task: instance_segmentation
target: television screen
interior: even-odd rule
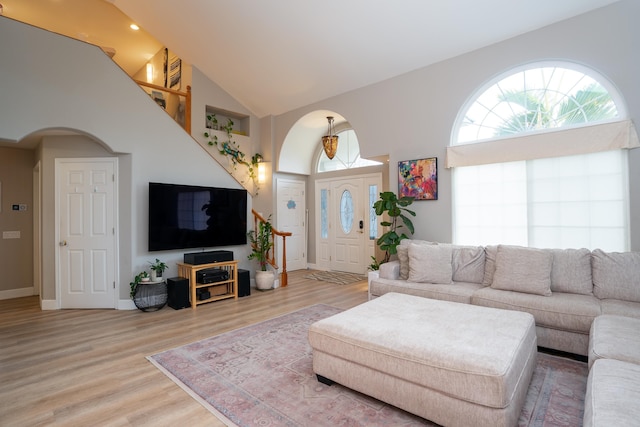
[[[149,183],[149,206],[148,251],[155,251],[191,248],[204,248],[247,244],[247,190],[158,183]]]

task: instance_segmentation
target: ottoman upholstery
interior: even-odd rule
[[[429,299],[394,293],[388,293],[378,298],[313,324],[309,331],[309,339],[313,352],[313,365],[315,373],[443,425],[514,425],[518,418],[535,365],[537,346],[534,320],[532,314]]]
[[[596,359],[612,359],[640,364],[640,323],[640,319],[633,318],[614,315],[601,315],[596,318],[591,326],[589,344],[589,352],[588,356],[590,369]]]

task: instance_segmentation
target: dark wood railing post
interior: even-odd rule
[[[185,131],[191,135],[191,126],[192,120],[191,113],[192,109],[191,102],[192,99],[191,86],[187,85],[186,89],[185,104]]]
[[[286,287],[288,284],[288,276],[286,268],[286,238],[293,234],[289,232],[283,232],[273,228],[272,229],[271,239],[274,244],[267,255],[268,260],[267,261],[274,269],[278,270],[279,268],[277,264],[276,255],[274,248],[275,246],[275,240],[276,236],[282,237],[283,245],[283,255],[282,264],[283,262],[282,270],[280,274],[281,279],[280,282],[282,287]],[[268,222],[259,213],[252,209],[252,213],[254,218],[254,232],[257,233],[259,222]]]

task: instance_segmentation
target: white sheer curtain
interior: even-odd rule
[[[609,251],[629,251],[629,236],[627,150],[612,150],[587,154],[502,163],[485,164],[476,166],[456,167],[454,171],[454,242],[460,244],[480,245],[495,244],[511,244],[544,248],[599,248]]]

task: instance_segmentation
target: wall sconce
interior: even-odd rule
[[[151,63],[147,63],[146,66],[146,71],[147,83],[152,83],[153,81],[153,66]]]
[[[327,117],[328,123],[328,134],[322,137],[322,142],[324,151],[327,156],[330,160],[333,159],[337,151],[338,143],[338,137],[335,133],[335,130],[333,124],[334,118],[330,116]]]
[[[257,175],[259,184],[263,184],[266,183],[267,167],[266,162],[261,162],[259,163],[258,164],[258,173]]]

